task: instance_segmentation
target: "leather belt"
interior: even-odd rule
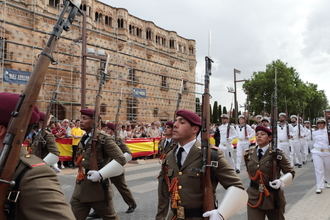
[[[279,140],[279,143],[288,143],[288,140]]]
[[[259,183],[251,180],[250,183],[250,187],[258,190],[260,189],[260,187]],[[268,185],[264,185],[264,187],[265,187],[270,191],[276,191],[278,190],[271,187]]]

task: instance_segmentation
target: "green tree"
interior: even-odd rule
[[[222,109],[221,105],[219,105],[218,108],[218,122],[220,122],[221,121]]]
[[[222,114],[223,113],[224,114],[228,114],[226,106],[223,106]]]
[[[306,120],[309,116],[311,120],[320,115],[321,111],[325,109],[328,102],[324,92],[317,90],[317,85],[309,83],[305,83],[300,79],[299,74],[293,67],[288,67],[288,65],[280,60],[278,60],[266,65],[266,71],[254,72],[252,78],[243,84],[243,88],[248,97],[248,101],[250,104],[249,109],[255,114],[259,114],[264,111],[270,113],[271,111],[271,98],[274,92],[275,78],[275,68],[277,71],[277,80],[278,98],[277,100],[279,112],[286,112],[286,106],[287,108],[288,114],[297,114],[305,116]]]
[[[212,118],[212,123],[218,123],[218,116],[219,118],[218,113],[218,104],[216,100],[213,105]]]

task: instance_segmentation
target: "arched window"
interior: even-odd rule
[[[104,103],[103,102],[100,106],[100,115],[106,115],[107,111],[107,105]]]
[[[95,12],[95,22],[97,22],[99,18],[99,13],[97,12]]]
[[[152,32],[150,28],[149,27],[146,31],[146,39],[148,40],[152,40]]]
[[[49,0],[49,6],[57,8],[59,6],[60,2],[60,0]]]
[[[122,18],[118,18],[117,21],[117,27],[120,28],[124,28],[124,20]]]

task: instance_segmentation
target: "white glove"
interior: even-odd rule
[[[125,151],[124,156],[126,160],[126,163],[130,161],[131,159],[132,161],[132,155],[126,152]]]
[[[272,187],[274,189],[278,189],[283,187],[283,182],[279,179],[275,179],[277,180],[271,181],[269,183],[270,187]]]
[[[50,166],[55,170],[56,174],[57,173],[61,172],[61,169],[58,168],[58,164],[56,163]]]
[[[88,171],[87,175],[87,179],[93,182],[98,182],[102,180],[102,177],[98,171],[94,170],[89,170],[91,171]]]
[[[52,153],[48,153],[44,159],[42,160],[49,165],[53,165],[57,163],[59,161],[59,157],[56,155]]]
[[[215,210],[208,211],[203,214],[203,217],[209,217],[209,220],[224,220],[222,216],[218,211],[217,209],[213,209]]]

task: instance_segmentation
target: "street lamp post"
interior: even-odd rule
[[[236,73],[240,74],[241,72],[241,71],[234,68],[234,90],[233,94],[234,93],[235,113],[235,121],[237,125],[238,123],[238,109],[237,94],[237,88],[236,83],[239,82],[244,82],[247,80],[236,80]]]

